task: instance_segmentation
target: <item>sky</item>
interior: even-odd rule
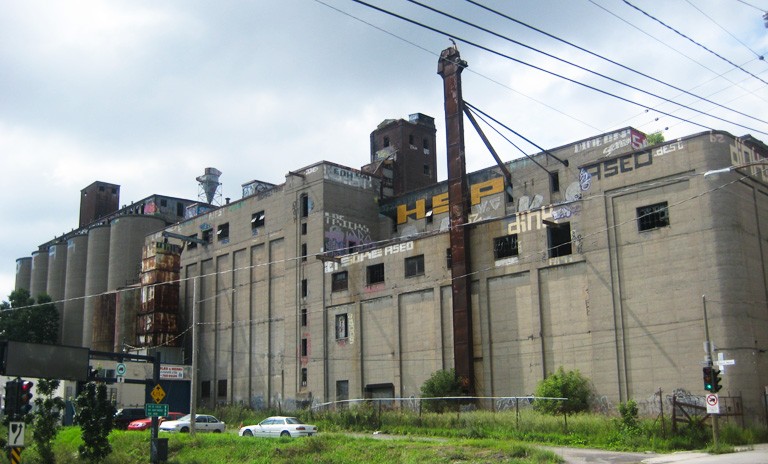
[[[419,0],[425,4],[485,29],[478,29],[405,0],[366,0],[372,4],[431,27],[433,31],[351,0],[104,1],[88,0],[0,0],[0,165],[4,188],[11,198],[0,203],[0,215],[6,222],[0,230],[0,299],[5,300],[14,288],[16,259],[29,256],[39,245],[78,227],[80,190],[97,180],[121,185],[121,206],[157,194],[197,200],[199,191],[196,179],[208,166],[221,170],[221,196],[239,200],[242,184],[255,180],[283,184],[286,173],[324,160],[355,168],[369,163],[369,135],[380,122],[422,112],[435,118],[438,134],[438,178],[446,177],[445,138],[442,80],[436,73],[439,54],[454,40],[469,66],[462,74],[464,99],[543,148],[554,148],[630,125],[648,133],[661,130],[667,141],[713,128],[768,141],[768,86],[768,63],[758,57],[768,53],[768,30],[763,19],[768,0],[476,0],[488,8],[654,78],[650,80],[463,0]],[[495,164],[492,157],[466,123],[466,163],[469,172]],[[490,138],[504,162],[524,155],[499,137]],[[578,69],[512,42],[514,40],[587,69]],[[525,154],[541,151],[507,133]],[[589,70],[609,76],[614,82],[594,75]]]

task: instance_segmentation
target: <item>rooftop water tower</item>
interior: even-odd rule
[[[203,175],[197,177],[196,179],[199,183],[199,197],[202,201],[204,193],[207,204],[216,204],[221,205],[221,192],[218,190],[221,184],[219,181],[222,172],[215,168],[207,167]]]

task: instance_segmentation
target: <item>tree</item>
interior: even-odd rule
[[[76,399],[77,410],[75,416],[75,421],[81,426],[83,443],[78,447],[79,457],[88,462],[100,462],[110,454],[112,450],[108,437],[114,425],[115,408],[108,399],[106,385],[102,383],[88,382],[81,393]]]
[[[535,410],[550,414],[563,414],[567,430],[567,415],[588,410],[588,400],[590,392],[589,381],[577,370],[565,372],[561,365],[557,372],[540,381],[537,386],[535,395],[537,399],[532,403]],[[545,398],[565,398],[564,400],[544,399]]]
[[[12,292],[9,296],[10,303],[4,301],[0,308],[0,337],[6,340],[53,344],[58,341],[58,333],[59,315],[54,303],[52,303],[51,297],[44,293],[39,295],[36,303],[26,289],[19,289]]]
[[[59,380],[54,380],[40,379],[37,384],[37,394],[40,395],[33,400],[36,407],[32,415],[32,422],[33,430],[32,437],[42,461],[47,464],[51,464],[55,462],[55,456],[53,452],[53,441],[59,431],[61,413],[65,406],[64,400],[60,397],[54,395],[59,385]]]
[[[431,376],[421,387],[421,394],[422,398],[432,398],[453,397],[462,395],[461,383],[455,372],[455,368],[448,370],[441,370],[434,372]],[[443,412],[447,407],[449,403],[447,400],[433,400],[425,402],[427,410],[438,412]]]
[[[663,131],[657,131],[646,135],[646,141],[648,145],[653,145],[663,143],[665,140],[665,138],[662,132]]]

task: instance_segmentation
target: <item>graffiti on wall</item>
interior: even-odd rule
[[[356,187],[365,189],[369,189],[373,188],[373,181],[371,176],[355,170],[329,165],[324,165],[324,179],[343,184],[352,187]]]
[[[754,148],[745,144],[737,137],[730,146],[731,165],[739,165],[751,163],[757,163],[767,161],[766,157]],[[745,167],[744,169],[750,172],[752,176],[765,182],[768,182],[768,172],[766,172],[766,165],[757,164],[757,165]]]
[[[449,203],[448,196],[448,192],[443,192],[434,195],[429,198],[419,198],[409,203],[398,204],[396,207],[396,220],[398,225],[406,223],[410,219],[424,219],[428,212],[434,215],[448,212]],[[473,209],[473,213],[477,215],[476,220],[494,206],[490,203],[483,207],[483,211],[478,211],[475,207],[483,202],[484,198],[489,196],[498,194],[504,191],[504,177],[497,177],[492,179],[470,184],[470,204]],[[500,199],[498,203],[494,203],[497,208],[502,205]]]
[[[414,249],[414,241],[409,241],[381,248],[373,249],[362,252],[354,253],[341,257],[338,262],[326,262],[324,268],[324,273],[331,273],[355,263],[361,263],[366,261],[380,258],[395,254],[406,252]]]
[[[589,174],[590,181],[606,178],[633,171],[652,165],[653,161],[653,157],[650,151],[630,153],[614,158],[603,160],[583,166],[580,170]],[[583,177],[580,173],[580,182]]]
[[[643,148],[647,145],[647,140],[645,134],[633,129],[626,128],[621,130],[577,143],[574,146],[574,153],[582,152],[587,150],[604,146],[603,153],[607,156],[620,149],[631,145],[631,148],[635,150]]]
[[[507,226],[507,235],[517,234],[528,231],[540,230],[545,227],[544,220],[553,221],[570,218],[581,210],[579,205],[550,205],[528,211],[517,213]]]
[[[326,252],[332,253],[336,251],[341,251],[341,254],[347,254],[347,250],[361,245],[365,245],[372,242],[369,225],[364,224],[348,220],[344,215],[327,212],[325,212],[325,233],[324,248]]]

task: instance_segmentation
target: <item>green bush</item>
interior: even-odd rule
[[[533,404],[535,410],[543,413],[555,415],[563,414],[565,423],[567,429],[567,415],[581,412],[588,411],[588,400],[590,392],[589,381],[576,370],[565,372],[562,366],[556,372],[539,382],[535,394],[537,398]],[[544,399],[546,398],[563,398],[561,399]]]
[[[425,382],[421,387],[421,398],[433,398],[454,397],[462,395],[462,390],[460,381],[456,374],[455,369],[448,370],[440,370],[433,373]],[[447,400],[440,400],[437,399],[425,401],[423,408],[428,411],[441,412],[445,411],[451,403]]]

